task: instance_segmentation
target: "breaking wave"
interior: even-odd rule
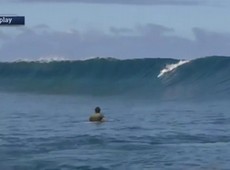
[[[178,63],[166,65],[166,67],[159,72],[161,73],[157,76],[158,78],[169,72],[173,71],[174,70],[178,67],[184,64],[190,62],[185,60],[180,60]]]
[[[0,62],[0,90],[10,92],[46,93],[53,94],[91,95],[102,96],[120,95],[129,96],[134,96],[138,98],[168,99],[201,98],[230,98],[230,57],[213,56],[209,57],[200,58],[189,61],[184,60],[156,58],[136,59],[120,60],[112,58],[97,58],[79,61],[61,60],[51,60],[44,62],[43,60],[33,61]]]

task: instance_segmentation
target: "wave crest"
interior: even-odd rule
[[[173,64],[167,64],[165,68],[161,70],[157,77],[159,78],[160,77],[167,73],[172,71],[179,67],[180,66],[189,62],[188,60],[181,60],[177,63]]]

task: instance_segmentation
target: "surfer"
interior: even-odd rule
[[[89,117],[89,121],[97,122],[101,122],[104,121],[104,115],[101,113],[99,112],[101,111],[100,107],[96,107],[95,109],[95,113],[93,114]]]

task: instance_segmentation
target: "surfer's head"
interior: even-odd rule
[[[101,111],[100,107],[96,107],[95,110],[96,113],[100,113],[100,109]]]

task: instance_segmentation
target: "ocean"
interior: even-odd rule
[[[193,170],[230,170],[230,115],[229,111],[230,89],[230,57],[212,56],[187,61],[183,60],[155,58],[120,60],[112,58],[97,58],[79,61],[28,61],[0,62],[0,169],[9,170],[151,170],[176,170],[180,169]],[[100,123],[92,123],[88,121],[89,116],[93,113],[96,106],[100,106],[102,111],[106,118],[106,122]]]

